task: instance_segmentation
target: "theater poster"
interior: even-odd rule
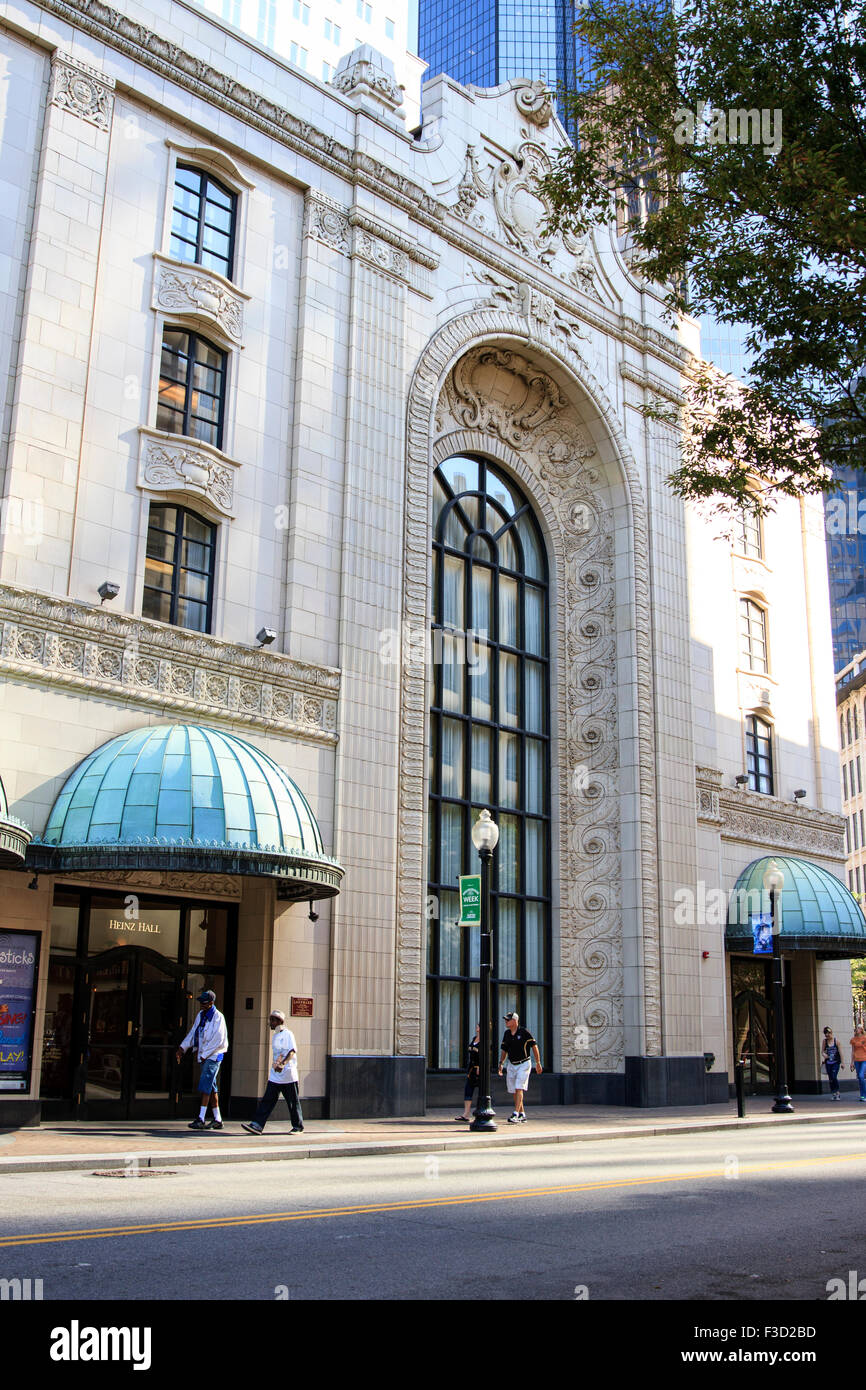
[[[15,931],[0,932],[0,1091],[25,1091],[29,1090],[38,959],[39,937],[35,934]]]

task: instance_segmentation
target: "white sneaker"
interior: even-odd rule
[[[517,1112],[513,1112],[506,1123],[515,1124],[519,1123],[520,1118]]]
[[[519,1112],[517,1117],[519,1123],[525,1123],[527,1118],[524,1112]]]

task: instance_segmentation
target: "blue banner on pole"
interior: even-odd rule
[[[750,921],[753,937],[753,954],[773,954],[773,922],[770,914],[750,914]]]

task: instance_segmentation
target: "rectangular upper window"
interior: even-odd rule
[[[387,18],[385,20],[385,31],[387,39],[394,39],[395,35],[395,23],[393,19]]]
[[[217,272],[228,279],[232,279],[237,206],[237,196],[206,172],[190,166],[178,164],[176,170],[170,248],[170,254],[176,259],[200,265]]]
[[[216,528],[197,514],[179,506],[151,503],[150,507],[146,553],[142,616],[201,632],[210,632],[211,626]]]
[[[740,626],[741,652],[744,663],[750,670],[765,673],[769,671],[767,649],[766,612],[756,603],[750,599],[745,598],[740,600]]]
[[[751,790],[772,795],[774,786],[772,750],[772,731],[768,724],[756,716],[749,716],[746,720],[746,766],[748,777],[748,785]]]
[[[222,448],[227,354],[199,335],[180,328],[165,326],[163,338],[157,412],[157,429],[198,439],[217,448]]]

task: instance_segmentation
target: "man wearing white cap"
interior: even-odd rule
[[[292,1126],[291,1133],[303,1132],[304,1127],[299,1095],[296,1043],[293,1033],[286,1026],[285,1014],[281,1010],[273,1009],[269,1017],[269,1025],[273,1033],[272,1044],[272,1063],[265,1092],[258,1105],[254,1119],[249,1123],[243,1123],[242,1128],[251,1134],[261,1134],[281,1093],[288,1105]]]
[[[519,1015],[515,1012],[509,1012],[504,1017],[507,1026],[502,1038],[500,1063],[498,1070],[501,1077],[505,1061],[507,1091],[514,1094],[514,1110],[507,1123],[513,1124],[524,1123],[526,1119],[524,1108],[524,1093],[528,1086],[532,1065],[529,1051],[533,1053],[537,1074],[542,1075],[542,1066],[538,1047],[535,1039],[528,1029],[519,1026]]]

